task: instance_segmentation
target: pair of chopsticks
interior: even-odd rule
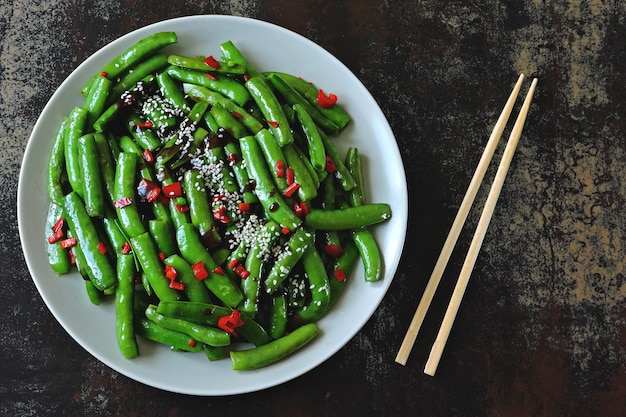
[[[433,376],[436,370],[449,335],[485,235],[523,128],[536,86],[538,79],[534,79],[529,89],[507,143],[466,257],[438,334],[432,348],[424,370],[426,374]],[[507,123],[524,80],[525,75],[521,74],[492,132],[454,221],[444,245],[395,360],[399,364],[405,365],[425,316],[468,214]]]

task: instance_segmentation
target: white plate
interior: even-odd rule
[[[375,311],[391,283],[399,261],[405,238],[408,208],[406,180],[401,158],[390,126],[374,99],[350,70],[328,52],[309,40],[288,30],[265,22],[239,17],[210,15],[179,18],[150,25],[123,36],[100,50],[80,65],[61,85],[48,102],[34,128],[26,149],[21,170],[18,192],[18,215],[21,240],[26,260],[34,282],[48,308],[69,334],[92,355],[115,370],[142,383],[168,391],[196,395],[218,396],[256,391],[288,381],[316,367],[344,346],[362,327]],[[322,333],[305,348],[281,362],[256,371],[232,371],[230,359],[210,363],[202,354],[172,353],[167,347],[148,342],[140,343],[141,357],[129,361],[119,353],[115,335],[113,302],[98,306],[90,304],[80,277],[76,273],[59,277],[50,269],[46,258],[44,225],[48,204],[46,188],[46,165],[54,133],[62,118],[68,114],[73,106],[83,104],[84,100],[79,91],[82,85],[106,63],[141,38],[158,31],[176,31],[179,44],[168,49],[180,54],[220,56],[219,44],[231,39],[257,69],[282,71],[300,76],[335,94],[354,120],[336,142],[343,152],[350,146],[357,146],[364,159],[365,181],[370,202],[389,202],[394,213],[391,220],[375,228],[375,233],[384,258],[384,279],[377,283],[364,283],[362,266],[358,266],[340,299],[318,324]]]

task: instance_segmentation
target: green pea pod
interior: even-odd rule
[[[113,200],[113,190],[115,182],[115,168],[116,162],[114,159],[109,139],[107,136],[101,133],[94,133],[93,136],[97,150],[98,157],[103,185],[106,192],[106,198],[110,204]]]
[[[326,165],[326,151],[320,134],[318,128],[310,114],[301,104],[295,104],[293,107],[296,113],[296,115],[307,140],[308,151],[311,162],[316,171],[324,172]]]
[[[252,77],[247,81],[245,85],[251,96],[261,111],[278,143],[282,146],[293,142],[294,140],[288,120],[276,96],[264,77]]]
[[[70,113],[69,120],[65,134],[64,149],[64,153],[68,180],[71,187],[78,195],[82,197],[84,193],[84,187],[82,175],[82,170],[78,153],[78,139],[84,134],[87,115],[87,111],[82,107],[74,107]]]
[[[64,216],[77,239],[79,248],[82,252],[85,259],[85,268],[94,285],[101,291],[109,290],[115,286],[116,282],[116,276],[115,271],[109,261],[108,257],[100,250],[101,242],[96,228],[88,214],[80,197],[76,192],[71,192],[65,196],[64,205]]]
[[[246,73],[251,77],[262,76],[262,74],[256,70],[246,58],[241,51],[237,48],[233,42],[229,40],[221,44],[221,49],[224,60],[232,61],[232,62],[243,65],[246,69]]]
[[[200,281],[196,277],[191,266],[180,256],[176,254],[173,254],[164,259],[164,264],[173,268],[177,274],[177,279],[184,284],[184,291],[188,299],[193,302],[211,303],[212,299],[206,286]]]
[[[156,305],[149,305],[145,312],[147,318],[153,321],[163,327],[186,334],[196,340],[203,343],[213,346],[227,346],[231,343],[229,334],[225,331],[215,328],[201,325],[184,320],[165,316],[158,313]]]
[[[277,175],[279,165],[282,164],[286,167],[286,159],[283,150],[269,130],[265,129],[261,129],[255,136],[258,144],[262,152],[267,164],[271,171],[270,175],[281,193],[285,191],[288,185],[287,183],[286,174],[281,176]]]
[[[240,144],[243,157],[246,162],[246,166],[250,178],[256,181],[255,192],[269,217],[278,224],[286,227],[290,230],[295,230],[302,222],[300,218],[293,212],[285,200],[276,188],[273,178],[269,171],[263,155],[255,137],[245,137],[240,139]]]
[[[303,228],[298,228],[293,233],[285,244],[281,257],[275,262],[266,277],[264,282],[266,293],[271,294],[281,287],[283,282],[289,275],[299,260],[301,259],[308,247],[314,243],[314,234]]]
[[[108,78],[102,75],[97,75],[92,82],[87,95],[84,106],[88,113],[86,122],[86,126],[90,129],[92,129],[95,121],[100,117],[107,107],[107,100],[113,84]]]
[[[167,69],[167,73],[173,78],[183,83],[188,83],[207,88],[216,92],[230,99],[238,105],[243,106],[250,98],[250,94],[243,85],[237,81],[226,76],[221,75],[216,77],[207,77],[205,72],[185,69],[178,67],[171,66]]]
[[[203,281],[209,290],[226,305],[232,307],[236,307],[243,299],[243,295],[237,286],[232,282],[228,276],[219,273],[215,271],[217,265],[207,250],[202,243],[195,227],[190,223],[180,225],[177,231],[176,236],[181,255],[190,265],[196,264],[198,262],[203,262],[209,276]]]
[[[170,280],[166,277],[163,265],[159,256],[157,247],[149,233],[144,233],[130,238],[130,243],[133,251],[153,291],[160,300],[173,301],[181,298],[180,293],[170,287]]]
[[[246,69],[245,65],[239,64],[231,60],[224,62],[216,61],[217,65],[213,66],[209,65],[206,60],[184,56],[178,55],[168,55],[168,62],[172,65],[188,69],[220,74],[244,75],[246,73]]]
[[[63,187],[63,176],[65,169],[65,156],[64,143],[67,126],[69,122],[69,118],[64,118],[55,136],[48,161],[47,170],[47,186],[48,196],[51,202],[58,204],[62,203],[64,194]]]
[[[376,224],[387,220],[391,218],[391,209],[388,203],[372,203],[354,207],[350,207],[339,209],[327,209],[311,208],[304,222],[307,227],[318,230],[351,230]]]
[[[331,159],[336,168],[333,174],[344,191],[349,191],[355,187],[356,187],[356,182],[348,169],[345,165],[342,157],[332,141],[323,131],[319,131],[321,137],[324,144],[327,157]]]
[[[240,119],[241,123],[250,131],[250,134],[255,134],[264,127],[263,126],[260,121],[238,104],[221,94],[204,87],[191,83],[183,83],[183,89],[184,93],[194,100],[199,101],[206,102],[212,105],[220,105],[231,113],[236,113]],[[216,131],[216,129],[211,130]]]
[[[286,294],[278,294],[271,297],[269,328],[269,332],[272,339],[278,339],[285,335],[288,315],[287,300]]]
[[[147,318],[135,318],[135,330],[138,335],[150,340],[169,346],[174,349],[182,351],[198,352],[202,350],[202,344],[198,343],[191,337],[184,333],[166,328]]]
[[[104,187],[99,157],[99,152],[93,134],[87,134],[79,138],[77,143],[78,147],[78,155],[83,172],[84,190],[84,201],[88,214],[92,217],[103,217],[105,212],[106,202],[104,194]]]
[[[155,242],[160,253],[167,257],[177,253],[178,249],[175,237],[175,233],[172,224],[166,220],[157,218],[148,220],[148,230]]]
[[[133,300],[136,267],[133,255],[127,254],[126,255],[120,254],[117,259],[117,286],[115,294],[116,326],[116,333],[119,347],[122,354],[125,358],[133,358],[139,356],[139,350],[135,335],[134,327]]]
[[[137,63],[132,69],[131,71],[127,71],[113,87],[110,93],[110,100],[117,100],[126,91],[131,89],[140,81],[151,74],[156,73],[167,66],[167,58],[164,54],[158,53],[150,57]]]
[[[303,255],[302,260],[303,267],[307,278],[309,282],[309,288],[311,295],[311,299],[309,303],[296,313],[296,320],[300,322],[310,322],[318,320],[327,311],[330,306],[330,302],[331,290],[329,280],[323,260],[314,245],[310,245]]]
[[[215,248],[221,241],[220,234],[212,214],[211,204],[209,199],[209,195],[204,185],[204,181],[197,170],[191,169],[186,171],[183,177],[183,185],[188,202],[191,221],[198,229],[202,240],[208,248]]]
[[[118,162],[116,167],[114,191],[114,200],[116,203],[116,212],[121,228],[128,237],[132,237],[140,235],[147,232],[137,206],[136,197],[135,180],[138,160],[136,154],[125,152],[121,152],[118,157]]]
[[[248,135],[248,131],[246,127],[238,120],[233,116],[231,112],[226,109],[219,104],[212,105],[210,112],[211,114],[219,126],[225,129],[231,135],[236,138],[242,137]]]
[[[156,75],[156,80],[165,98],[175,105],[176,107],[185,112],[190,112],[190,107],[186,97],[180,88],[178,83],[176,83],[174,79],[171,78],[167,72],[161,72]]]
[[[59,241],[51,243],[47,240],[46,245],[48,260],[51,267],[57,274],[61,275],[70,272],[72,266],[68,250],[64,249]],[[46,231],[47,235],[46,237],[53,234],[53,227],[63,215],[63,208],[61,205],[51,202],[49,206],[46,223]]]
[[[329,269],[329,277],[330,295],[329,308],[336,302],[345,287],[347,280],[351,273],[359,258],[359,253],[354,243],[350,239],[342,245],[343,252],[339,257],[335,259]]]
[[[260,368],[276,362],[295,352],[304,346],[316,337],[319,332],[318,327],[313,323],[309,323],[297,328],[291,332],[278,339],[261,346],[246,350],[238,351],[231,351],[230,355],[232,362],[232,366],[234,370],[251,370]]]
[[[309,201],[313,199],[317,196],[318,181],[317,177],[313,178],[303,159],[293,144],[289,144],[282,147],[286,162],[286,166],[294,170],[295,182],[299,185],[298,190],[298,195],[301,201]]]

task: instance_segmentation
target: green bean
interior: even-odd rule
[[[266,129],[261,129],[255,136],[257,142],[262,152],[268,167],[274,171],[271,175],[273,181],[281,193],[285,191],[288,186],[287,182],[286,175],[281,176],[277,175],[278,167],[281,163],[286,168],[286,159],[282,149],[270,131]]]
[[[84,106],[88,113],[86,125],[89,129],[93,128],[94,123],[101,115],[105,110],[107,106],[107,100],[113,85],[112,81],[102,75],[97,75],[92,82],[87,95]]]
[[[224,74],[243,75],[246,73],[246,67],[231,60],[224,62],[216,61],[218,66],[210,66],[205,60],[201,59],[177,55],[168,55],[168,62],[172,65],[188,69],[220,74],[220,73]]]
[[[314,323],[309,323],[297,328],[291,332],[280,338],[261,346],[246,350],[236,351],[231,351],[230,354],[234,370],[251,370],[260,368],[276,362],[295,352],[304,346],[319,334],[319,328]]]
[[[202,101],[196,101],[188,114],[188,118],[196,123],[200,123],[203,118],[209,107],[209,103]],[[209,128],[210,130],[210,125]]]
[[[87,116],[87,111],[82,107],[74,107],[70,113],[67,128],[65,135],[64,148],[64,152],[67,176],[71,187],[78,195],[82,197],[84,193],[84,187],[77,144],[78,140],[84,133]]]
[[[123,248],[127,241],[126,237],[120,228],[119,223],[117,216],[115,212],[111,206],[106,206],[105,213],[102,219],[102,225],[116,256],[121,253]]]
[[[388,203],[371,203],[360,206],[328,210],[325,209],[311,208],[305,220],[305,226],[318,230],[350,230],[379,223],[388,220],[391,216],[391,209]]]
[[[232,62],[243,65],[246,69],[247,74],[251,77],[262,76],[248,61],[241,52],[234,44],[233,42],[229,40],[221,44],[221,47],[223,58]]]
[[[281,74],[277,73],[266,73],[267,78],[287,103],[292,106],[301,106],[319,126],[329,132],[333,133],[337,133],[340,131],[340,127],[330,119],[325,116],[300,93],[296,90],[285,80]]]
[[[115,286],[115,272],[106,255],[100,251],[100,246],[101,240],[93,223],[87,212],[81,199],[76,192],[71,192],[65,196],[64,203],[64,217],[67,221],[70,228],[76,236],[80,250],[81,250],[85,259],[85,268],[90,278],[96,287],[102,291],[109,290]]]
[[[173,254],[164,259],[165,265],[172,267],[176,272],[179,279],[184,285],[184,291],[190,301],[195,302],[210,303],[212,300],[207,287],[200,281],[196,277],[191,266],[180,256],[176,254]]]
[[[297,117],[307,140],[309,155],[311,163],[316,170],[321,172],[325,170],[326,162],[326,154],[325,147],[318,129],[313,119],[308,111],[301,105],[296,104],[293,106]]]
[[[256,139],[252,137],[245,137],[240,139],[240,143],[242,154],[246,162],[246,166],[250,178],[256,181],[255,191],[260,201],[270,218],[280,225],[289,228],[289,230],[294,230],[301,224],[301,220],[291,209],[278,191],[270,173],[260,148]]]
[[[173,32],[159,32],[141,39],[105,65],[100,71],[106,73],[108,78],[112,79],[137,63],[143,60],[148,56],[163,47],[177,42],[177,35]]]
[[[129,199],[125,205],[121,204],[117,204],[116,211],[121,227],[125,234],[129,237],[137,236],[147,231],[144,225],[136,203],[136,196],[135,181],[138,159],[135,153],[123,152],[119,154],[116,169],[114,191],[114,201],[119,202],[125,199]]]
[[[99,157],[99,152],[93,134],[87,134],[79,138],[77,143],[79,160],[83,170],[84,196],[85,207],[88,213],[92,217],[103,217],[105,210],[105,201],[103,180],[101,172]]]
[[[217,326],[220,318],[225,316],[229,316],[232,312],[230,308],[208,303],[186,301],[172,302],[162,302],[157,305],[157,312],[165,316],[182,319],[199,324],[211,326]],[[242,311],[241,316],[244,324],[236,329],[239,334],[257,347],[270,341],[270,337],[263,327],[248,314]]]
[[[297,228],[289,238],[285,245],[280,258],[276,260],[269,272],[264,282],[266,292],[270,294],[274,293],[282,284],[284,280],[288,277],[294,267],[304,254],[307,248],[314,243],[314,237],[313,233],[303,228]]]
[[[349,170],[355,180],[356,186],[348,192],[349,200],[352,206],[358,206],[364,204],[365,200],[362,170],[362,164],[360,155],[358,149],[354,147],[350,147],[347,152],[345,165]]]
[[[251,203],[258,202],[258,198],[248,187],[250,179],[247,171],[245,167],[238,141],[224,130],[222,129],[217,131],[218,138],[222,138],[223,145],[226,156],[232,171],[239,186],[239,188],[243,193],[244,202]]]
[[[211,109],[210,112],[213,117],[218,125],[226,130],[231,135],[236,138],[239,138],[248,135],[248,131],[246,127],[233,116],[232,113],[227,110],[219,104],[214,104]]]
[[[149,305],[145,312],[147,318],[153,321],[163,327],[186,334],[196,340],[203,343],[213,346],[227,346],[231,343],[229,334],[225,331],[219,329],[201,325],[184,320],[165,316],[161,314],[157,313],[157,306],[153,305]]]
[[[97,289],[91,280],[87,279],[89,280],[84,280],[85,288],[88,298],[93,305],[100,305],[104,299],[104,295],[103,292]]]
[[[269,127],[279,144],[283,146],[294,141],[288,120],[284,113],[278,100],[271,88],[264,77],[252,77],[247,81],[245,85],[251,96],[261,111],[266,121],[268,121]]]
[[[250,95],[244,86],[235,80],[225,76],[213,77],[207,77],[205,72],[190,70],[178,67],[171,66],[167,69],[167,73],[173,78],[184,83],[188,83],[207,88],[213,91],[217,92],[230,99],[238,105],[242,106],[250,99]]]
[[[57,274],[61,275],[70,272],[72,266],[70,259],[69,252],[60,245],[62,244],[58,241],[51,243],[48,241],[46,245],[48,260],[51,267]],[[53,228],[62,217],[63,215],[63,208],[61,205],[51,202],[49,205],[46,221],[46,231],[51,237],[54,233]]]
[[[180,252],[182,256],[188,263],[192,265],[202,261],[210,277],[203,280],[208,289],[227,306],[235,307],[243,300],[243,296],[237,286],[230,280],[228,276],[215,272],[217,265],[202,243],[198,234],[194,226],[190,223],[181,225],[177,230],[176,236]]]
[[[153,291],[160,300],[177,300],[181,298],[179,292],[171,288],[169,279],[165,276],[164,268],[159,255],[157,247],[149,233],[144,233],[130,238],[130,243],[133,251]]]
[[[160,253],[167,257],[176,254],[178,250],[173,226],[170,221],[162,218],[148,220],[148,230],[156,245]]]
[[[277,74],[295,90],[308,100],[310,104],[314,107],[327,118],[334,122],[341,130],[351,121],[349,114],[339,105],[335,105],[331,108],[324,108],[319,105],[317,101],[319,92],[319,88],[310,82],[294,75],[283,73],[273,73]]]
[[[342,244],[343,253],[333,261],[329,271],[332,275],[329,279],[330,295],[329,308],[335,303],[346,285],[348,277],[351,273],[359,257],[359,253],[354,243],[350,240],[349,240]]]
[[[206,102],[212,105],[220,105],[231,113],[235,113],[241,118],[240,121],[249,130],[251,134],[255,134],[264,127],[261,122],[237,103],[221,94],[204,87],[191,83],[183,83],[183,91],[193,99],[193,100]]]
[[[62,179],[65,167],[65,156],[64,143],[68,118],[64,118],[58,129],[54,139],[47,166],[47,188],[48,196],[51,202],[58,204],[62,203],[64,194],[63,187],[63,179]]]
[[[295,182],[299,185],[298,194],[301,201],[307,201],[311,200],[317,196],[317,188],[318,182],[317,177],[313,179],[305,163],[293,144],[288,144],[282,147],[286,162],[286,166],[294,170]]]
[[[135,335],[133,313],[133,301],[135,274],[136,270],[133,255],[128,254],[126,255],[120,255],[117,259],[117,286],[115,294],[116,333],[119,347],[122,354],[125,358],[131,358],[139,356],[139,350]]]
[[[176,350],[182,351],[197,352],[202,351],[202,344],[198,343],[191,337],[184,333],[166,328],[147,318],[137,318],[135,321],[135,330],[137,334],[149,340],[167,345]]]
[[[296,318],[298,321],[311,322],[319,319],[327,311],[330,306],[330,302],[331,290],[327,273],[322,259],[314,245],[310,245],[304,253],[302,257],[302,264],[307,278],[309,282],[309,288],[311,295],[311,299],[309,303],[296,313]]]
[[[270,315],[269,333],[272,339],[278,339],[285,335],[288,315],[287,302],[287,298],[284,293],[271,296]]]
[[[167,72],[161,72],[156,75],[156,80],[162,92],[163,96],[176,106],[179,109],[185,112],[190,112],[190,107],[184,94],[177,83],[171,78]]]
[[[190,215],[192,224],[197,227],[203,242],[208,248],[215,248],[221,241],[221,237],[219,231],[212,214],[212,210],[209,195],[204,185],[204,181],[196,169],[190,169],[184,173],[183,180],[183,185],[188,202]]]
[[[167,66],[167,57],[163,54],[157,53],[138,63],[132,68],[132,71],[127,71],[112,88],[110,94],[110,100],[118,100],[124,92],[131,89],[140,81],[147,76],[154,74]]]
[[[332,160],[336,168],[334,175],[343,190],[348,191],[352,189],[356,186],[356,182],[345,165],[339,152],[332,141],[323,131],[319,131],[321,137],[328,157]]]
[[[129,115],[129,119],[127,124],[128,130],[132,137],[139,146],[143,149],[148,149],[151,151],[157,150],[156,149],[161,146],[161,142],[155,134],[151,129],[144,129],[137,127],[146,121],[141,119],[139,115],[132,113],[134,114]]]
[[[115,182],[115,168],[116,162],[114,158],[109,139],[103,133],[94,133],[93,136],[97,150],[100,171],[104,188],[107,194],[108,202],[110,204],[113,200],[113,190]]]

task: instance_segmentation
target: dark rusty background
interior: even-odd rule
[[[346,415],[419,416],[626,416],[626,329],[625,230],[626,168],[625,125],[626,6],[623,1],[480,0],[476,1],[312,1],[302,2],[239,0],[195,2],[6,0],[0,4],[0,175],[2,207],[0,318],[0,414],[8,416],[342,416]],[[390,290],[373,318],[347,346],[319,367],[288,383],[261,392],[223,398],[193,397],[163,392],[135,382],[101,364],[75,343],[51,316],[32,283],[19,246],[16,210],[17,181],[22,155],[34,122],[56,87],[80,62],[109,42],[134,29],[160,20],[192,14],[234,14],[276,23],[312,39],[342,60],[369,89],[390,121],[402,153],[409,185],[410,221],[404,255]],[[393,361],[494,122],[520,72],[540,80],[527,123],[436,377],[427,377],[422,371],[480,211],[472,211],[406,368]],[[477,205],[485,201],[488,186],[478,193]]]

